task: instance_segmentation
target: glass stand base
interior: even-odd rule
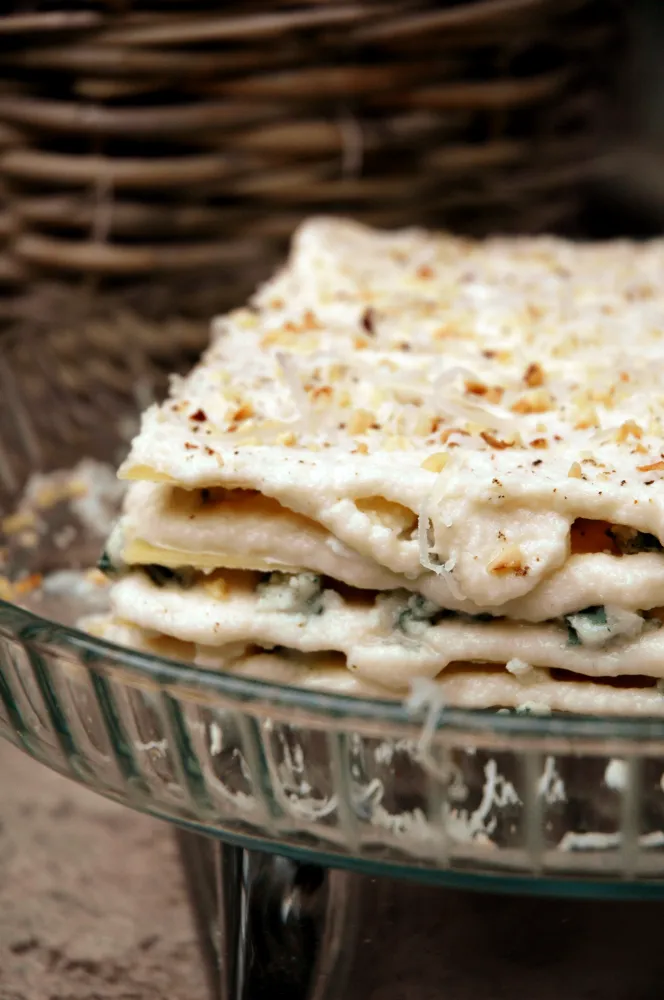
[[[377,878],[296,862],[274,855],[250,851],[180,830],[177,834],[197,923],[213,1000],[414,1000],[501,1000],[506,996],[536,997],[540,1000],[594,1000],[598,997],[620,1000],[660,998],[664,966],[660,938],[661,904],[656,901],[613,901],[523,897],[465,892],[382,877]]]
[[[176,831],[212,998],[219,1000],[326,1000],[346,995],[346,987],[358,930],[358,893],[362,878],[347,872],[294,862],[281,856],[245,850],[189,831]]]

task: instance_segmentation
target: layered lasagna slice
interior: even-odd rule
[[[471,241],[413,230],[382,234],[342,220],[313,219],[298,230],[287,265],[246,307],[215,321],[210,348],[189,377],[174,379],[168,401],[147,411],[120,476],[131,481],[122,518],[109,540],[103,563],[113,577],[112,618],[96,627],[122,642],[163,651],[201,665],[343,692],[403,696],[418,677],[437,681],[448,703],[474,707],[529,707],[535,710],[660,713],[664,707],[658,683],[664,676],[664,382],[664,243],[575,244],[551,238]]]

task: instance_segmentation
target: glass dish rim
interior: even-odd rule
[[[413,710],[405,701],[310,690],[294,685],[237,675],[229,671],[208,669],[179,660],[133,649],[87,633],[80,629],[53,621],[26,608],[0,598],[0,628],[8,628],[17,639],[54,643],[84,666],[98,665],[102,662],[119,667],[158,686],[166,685],[220,695],[242,702],[272,702],[280,708],[289,707],[307,711],[321,717],[348,718],[411,727],[422,718],[423,709]],[[538,714],[461,708],[442,705],[436,711],[435,728],[492,733],[496,735],[540,738],[555,737],[564,739],[646,741],[664,740],[664,717],[597,716],[564,714]]]

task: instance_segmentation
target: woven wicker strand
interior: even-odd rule
[[[206,340],[208,316],[239,304],[279,263],[292,230],[309,213],[347,213],[378,227],[420,224],[468,232],[570,230],[582,201],[584,185],[599,161],[600,140],[607,125],[622,29],[620,0],[354,0],[238,0],[221,5],[210,0],[70,0],[57,12],[51,0],[8,0],[0,17],[0,320],[9,332],[0,335],[1,386],[0,391],[0,461],[19,481],[33,462],[36,441],[51,464],[74,458],[86,419],[104,426],[99,454],[107,452],[110,438],[121,448],[129,428],[112,417],[136,404],[136,385],[145,399],[164,390],[167,372],[190,364]],[[17,411],[31,429],[20,448],[1,447]]]

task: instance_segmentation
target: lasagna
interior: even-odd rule
[[[404,696],[417,678],[436,682],[446,703],[468,707],[654,714],[664,711],[664,547],[664,387],[659,379],[664,355],[664,242],[577,244],[553,238],[502,238],[479,242],[420,231],[377,232],[345,220],[311,219],[298,230],[286,266],[245,307],[214,321],[209,350],[187,378],[173,378],[169,399],[149,409],[119,475],[130,483],[122,516],[109,540],[102,564],[112,578],[112,616],[95,627],[112,639],[200,664],[320,689],[378,696]]]

